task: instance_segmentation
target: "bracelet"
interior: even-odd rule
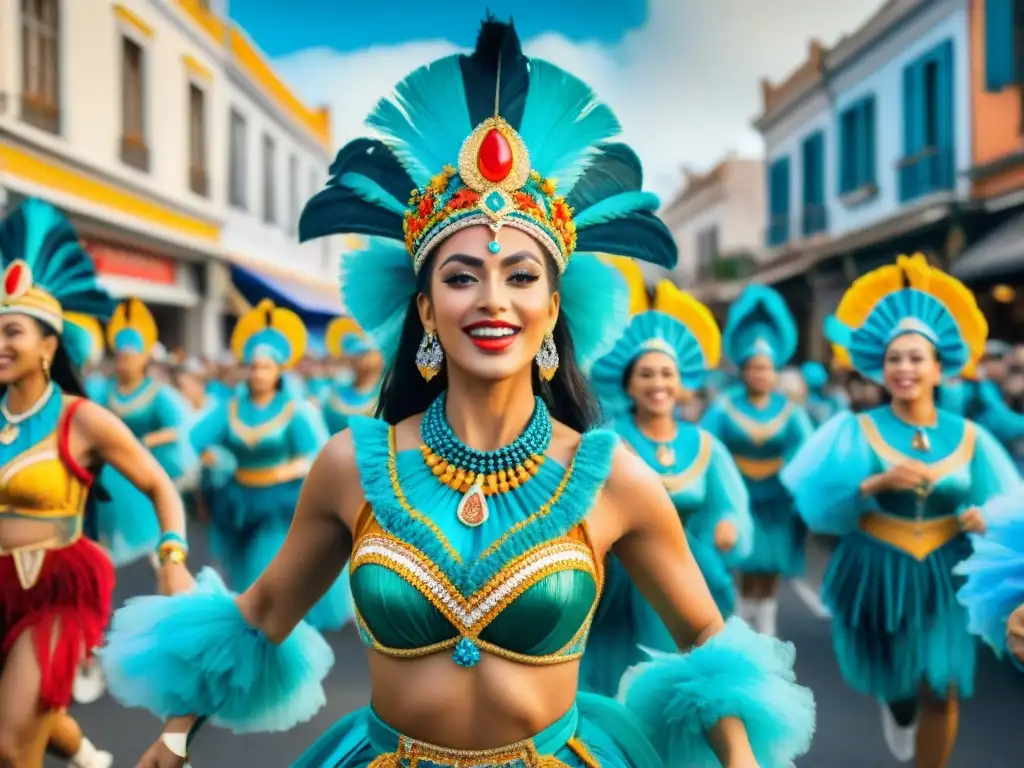
[[[168,532],[163,532],[158,542],[157,549],[159,550],[168,545],[176,545],[187,551],[188,546],[186,540],[179,534],[173,531],[166,531]]]
[[[180,564],[184,564],[187,558],[186,554],[181,548],[171,548],[160,551],[159,555],[159,562],[161,566],[169,563]]]

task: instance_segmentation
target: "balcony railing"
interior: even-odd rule
[[[802,230],[805,237],[826,231],[828,226],[828,212],[826,206],[822,204],[805,204],[802,214]]]
[[[929,147],[914,155],[901,159],[898,164],[899,193],[901,202],[907,202],[931,193],[954,189],[955,179],[953,149],[933,146]]]
[[[770,247],[779,246],[789,241],[790,235],[790,223],[788,214],[781,214],[770,217],[766,235],[767,245]]]

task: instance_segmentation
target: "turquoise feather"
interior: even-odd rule
[[[350,172],[342,175],[340,180],[342,184],[368,202],[378,205],[403,217],[406,211],[406,206],[390,194],[375,181],[364,175]]]
[[[610,349],[629,323],[629,288],[618,270],[604,263],[593,255],[577,253],[571,259],[562,277],[560,293],[562,299],[561,310],[565,316],[581,368],[585,371]],[[598,323],[593,318],[601,318]]]
[[[545,178],[558,180],[558,192],[563,195],[568,194],[590,163],[600,143],[610,140],[621,132],[621,126],[609,107],[597,101],[597,97],[588,85],[569,73],[545,61],[533,59],[530,63],[530,83],[519,133],[529,150],[532,168]]]
[[[461,147],[474,127],[470,120],[458,55],[441,59],[414,71],[399,84],[392,98],[382,99],[367,120],[367,125],[379,132],[383,141],[397,157],[418,187],[425,188],[432,176],[440,172],[444,165],[456,165]]]
[[[390,363],[397,350],[406,313],[416,292],[416,276],[412,269],[409,255],[403,244],[376,238],[371,240],[367,249],[348,253],[342,261],[340,281],[343,303],[362,328],[374,341]]]
[[[653,193],[641,191],[631,191],[618,194],[602,201],[576,215],[575,220],[577,228],[583,228],[621,218],[638,211],[644,211],[655,212],[660,206],[660,199]]]

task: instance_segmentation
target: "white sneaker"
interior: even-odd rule
[[[916,738],[918,727],[918,717],[909,725],[904,727],[898,724],[887,705],[883,702],[881,706],[883,735],[886,743],[894,758],[901,763],[906,763],[912,761],[916,754]]]
[[[106,691],[106,682],[99,664],[93,661],[79,666],[73,685],[72,695],[75,701],[81,704],[93,703],[103,696]]]
[[[99,750],[93,745],[89,739],[83,736],[80,748],[76,754],[70,759],[69,764],[74,768],[112,768],[113,762],[113,757],[111,753]]]
[[[777,637],[777,622],[778,604],[777,600],[773,598],[762,600],[757,602],[757,614],[756,625],[759,632],[770,637]]]

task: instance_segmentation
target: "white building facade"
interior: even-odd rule
[[[94,259],[102,282],[117,297],[137,296],[153,308],[164,343],[212,355],[223,346],[218,308],[203,299],[226,278],[220,234],[225,213],[222,179],[226,144],[225,88],[216,52],[182,4],[132,0],[0,0],[0,181],[8,207],[27,195],[50,200],[70,215]]]

